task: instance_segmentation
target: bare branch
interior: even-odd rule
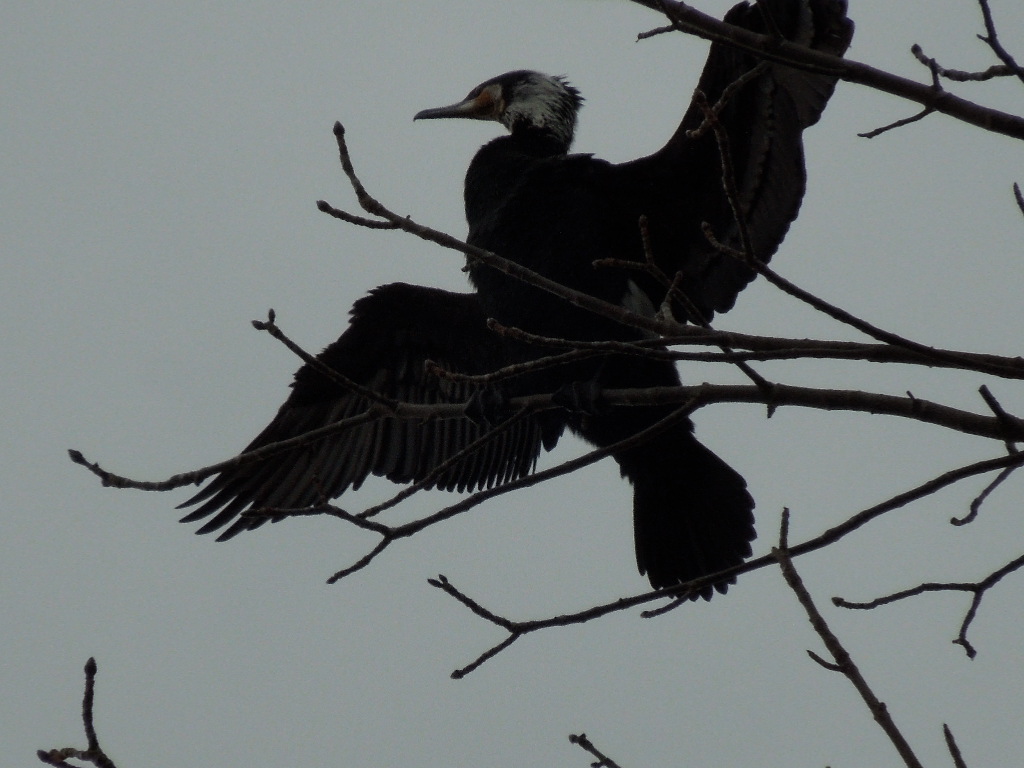
[[[788,547],[788,532],[789,510],[783,510],[779,546],[773,549],[773,554],[778,562],[784,578],[806,612],[811,624],[834,660],[839,672],[843,673],[858,692],[876,721],[888,737],[908,768],[924,768],[890,715],[886,706],[872,690],[851,656],[830,628],[815,604],[793,564]]]
[[[358,216],[336,208],[327,204],[322,201],[318,201],[317,206],[318,210],[344,222],[371,229],[389,230],[398,229],[398,226],[394,222],[376,220]]]
[[[709,227],[705,226],[704,233],[711,244],[721,252],[742,260],[755,271],[773,285],[782,291],[840,322],[856,329],[877,340],[915,352],[923,356],[952,364],[961,362],[955,353],[951,356],[943,350],[916,342],[880,328],[812,294],[779,275],[767,265],[757,260],[748,259],[745,253],[731,248],[719,242]],[[990,372],[1001,369],[1002,365],[996,364]]]
[[[690,411],[716,403],[757,403],[774,407],[795,406],[833,410],[855,411],[904,417],[974,435],[1002,440],[1024,441],[1024,418],[984,416],[914,397],[904,397],[850,390],[831,390],[773,384],[770,393],[755,385],[721,385],[704,384],[693,386],[656,387],[641,389],[604,390],[601,398],[610,406],[656,405],[686,403]],[[200,469],[174,475],[162,481],[141,481],[113,473],[90,461],[78,450],[69,450],[70,459],[95,474],[105,486],[151,491],[164,491],[199,482],[226,469],[262,460],[279,452],[301,446],[371,420],[382,418],[415,419],[465,417],[466,404],[423,404],[398,403],[394,412],[381,413],[375,408],[290,439],[268,444],[258,449]],[[552,396],[541,394],[509,399],[510,406],[517,409],[539,410],[557,406]],[[546,477],[545,473],[539,473],[481,493],[494,494],[537,482]],[[1017,464],[1011,460],[1001,467]]]
[[[1010,476],[1019,467],[1008,467],[999,473],[993,481],[983,489],[981,493],[971,502],[968,514],[960,518],[951,518],[950,523],[956,526],[961,526],[971,522],[978,516],[981,506],[990,494]],[[1009,423],[1013,419],[1003,408],[991,393],[987,386],[982,385],[979,390],[986,403],[997,417],[1004,423]],[[1017,452],[1017,448],[1013,442],[1006,440],[1007,451],[1012,454]]]
[[[515,340],[535,345],[572,350],[575,354],[536,360],[528,364],[545,367],[575,360],[590,354],[632,354],[659,359],[731,362],[735,359],[754,360],[817,359],[857,360],[876,363],[892,363],[969,370],[1011,379],[1024,379],[1024,358],[1000,356],[930,347],[937,355],[929,356],[891,345],[802,338],[764,337],[687,325],[679,326],[677,334],[629,342],[617,341],[580,341],[540,336],[490,320],[487,326],[497,333]],[[519,365],[476,376],[437,370],[437,374],[458,381],[486,382],[534,369]],[[723,354],[711,353],[686,353],[660,348],[681,345],[717,346],[731,350]],[[752,350],[736,353],[735,349]]]
[[[987,35],[978,35],[983,42],[987,43],[994,53],[1004,64],[1011,71],[1024,83],[1024,71],[1000,43],[990,9],[988,0],[978,0],[983,17]]]
[[[858,137],[871,139],[890,131],[913,123],[921,120],[935,112],[934,108],[927,107],[917,113],[907,118],[902,118],[891,123],[869,131],[856,134]]]
[[[665,15],[683,31],[707,39],[732,45],[751,52],[760,57],[809,71],[827,73],[846,81],[862,85],[912,101],[985,130],[1024,140],[1024,118],[973,103],[942,89],[936,91],[933,86],[903,78],[850,59],[836,56],[728,24],[675,0],[631,0],[638,4]]]
[[[962,517],[954,517],[950,519],[950,524],[956,526],[961,526],[970,523],[976,518],[980,511],[981,506],[991,493],[995,490],[1015,471],[1019,469],[1019,465],[1005,468],[993,479],[971,503],[967,514]]]
[[[474,662],[456,671],[464,676],[509,646],[513,641],[526,634],[548,628],[586,623],[604,616],[666,598],[673,602],[666,606],[668,610],[675,609],[685,602],[680,596],[699,591],[708,585],[734,578],[742,574],[778,564],[774,553],[756,558],[717,573],[708,575],[671,589],[659,590],[622,598],[575,612],[537,620],[516,621],[498,615],[465,596],[446,580],[444,590],[454,597],[456,592],[463,597],[458,600],[469,607],[472,602],[474,613],[509,632],[509,637],[481,654]],[[961,467],[945,473],[914,488],[855,514],[842,523],[820,534],[788,549],[788,557],[793,558],[827,547],[882,515],[937,492],[961,480],[998,469],[1013,463],[1024,463],[1024,457],[1018,455],[1001,457]],[[666,608],[646,612],[642,614],[645,618],[663,614]]]
[[[906,598],[932,592],[953,591],[972,592],[973,598],[970,607],[961,625],[959,635],[953,642],[963,647],[969,658],[975,658],[977,651],[967,639],[966,634],[975,616],[985,593],[1006,576],[1024,567],[1024,555],[1013,560],[980,581],[969,583],[926,583],[869,601],[861,602],[849,601],[836,596],[832,600],[836,606],[849,609],[868,610],[902,600]]]
[[[937,75],[956,82],[977,82],[986,81],[998,77],[1010,76],[1015,74],[1007,65],[993,65],[981,72],[969,72],[960,70],[948,69],[942,66],[933,58],[927,56],[920,45],[914,44],[911,48],[911,53],[924,65]]]
[[[810,658],[824,668],[829,671],[841,672],[842,668],[837,664],[827,661],[812,650],[808,649],[806,651]]]
[[[334,127],[340,162],[360,203],[367,212],[394,223],[398,229],[451,250],[463,253],[469,260],[480,262],[533,286],[565,299],[569,303],[628,326],[635,327],[659,333],[665,333],[665,323],[630,311],[622,307],[596,298],[562,285],[536,272],[487,250],[471,245],[448,234],[417,223],[410,218],[393,212],[369,194],[355,173],[345,138],[345,129],[339,121]],[[322,210],[331,209],[330,204],[320,200],[317,205]]]
[[[267,321],[251,321],[254,328],[268,333],[274,338],[279,341],[308,365],[337,385],[387,409],[395,409],[400,401],[387,397],[375,390],[358,384],[326,364],[294,342],[276,325],[276,313],[270,308]]]
[[[86,677],[82,708],[83,727],[87,738],[87,748],[83,750],[75,748],[63,748],[37,752],[38,759],[45,764],[62,768],[80,768],[66,761],[70,758],[83,761],[99,768],[116,768],[114,762],[108,757],[100,746],[93,722],[94,687],[97,666],[94,658],[89,658],[84,669]]]
[[[689,416],[693,409],[692,400],[654,424],[630,437],[591,452],[552,468],[516,479],[498,486],[479,491],[428,516],[400,525],[391,527],[366,520],[366,514],[352,515],[334,507],[316,508],[308,510],[261,510],[261,514],[285,515],[326,513],[352,523],[363,529],[369,528],[382,536],[382,541],[369,555],[362,558],[354,565],[340,571],[328,579],[327,583],[331,584],[364,567],[394,540],[409,537],[426,528],[440,523],[477,506],[491,498],[523,488],[532,486],[556,477],[564,475],[602,459],[616,451],[623,450],[644,442]]]
[[[704,114],[704,123],[713,130],[719,152],[723,185],[738,231],[742,250],[747,262],[759,261],[758,255],[754,252],[746,220],[739,202],[739,195],[736,185],[736,176],[728,133],[718,118],[721,110],[730,98],[748,77],[756,77],[764,69],[765,61],[755,67],[725,88],[719,101],[713,108],[708,102],[705,94],[699,88],[694,91],[694,100]],[[770,398],[774,386],[758,373],[746,362],[737,360],[734,364]],[[768,417],[772,415],[774,406],[769,399],[768,408]],[[700,325],[710,329],[710,324],[702,318]],[[729,348],[723,346],[723,352],[731,352]]]
[[[954,763],[955,768],[968,768],[964,760],[950,728],[947,724],[943,723],[943,729],[944,737],[949,751]]]
[[[618,764],[598,750],[585,734],[581,733],[568,736],[570,743],[577,745],[596,758],[596,762],[591,763],[591,768],[619,768]]]
[[[368,194],[355,174],[344,137],[344,129],[340,123],[335,123],[335,131],[341,164],[361,202],[367,211],[393,221],[401,230],[464,254],[469,258],[480,261],[509,275],[564,299],[571,304],[624,324],[665,336],[685,333],[686,326],[672,321],[647,317],[564,286],[501,256],[468,244],[447,234],[416,223],[410,218],[394,213]],[[955,354],[950,355],[941,350],[909,340],[874,326],[814,296],[786,280],[759,261],[717,242],[709,229],[704,232],[717,249],[746,262],[767,280],[786,292],[834,318],[884,342],[896,345],[955,367],[962,367],[963,360]],[[974,368],[996,375],[1019,376],[1024,361],[1016,359],[1005,365],[995,360],[991,366]]]
[[[329,425],[289,439],[268,444],[256,450],[240,454],[230,459],[192,471],[177,474],[161,481],[139,481],[107,471],[98,464],[91,462],[78,450],[68,449],[69,457],[73,463],[83,466],[98,477],[104,486],[149,491],[165,491],[189,485],[196,485],[216,474],[240,465],[257,462],[281,452],[305,445],[311,442],[385,416],[371,409],[361,414],[340,420]],[[422,418],[429,414],[430,407],[413,404],[400,404],[399,412],[406,414],[398,418]],[[421,416],[411,415],[408,409],[424,409]]]
[[[696,102],[699,94],[701,100],[697,102],[705,113],[705,118],[701,125],[694,129],[686,132],[687,138],[693,139],[701,137],[718,122],[718,117],[731,99],[745,84],[759,77],[767,68],[767,61],[762,61],[737,78],[723,90],[719,99],[713,106],[709,105],[704,94],[699,89],[695,91],[694,97]]]

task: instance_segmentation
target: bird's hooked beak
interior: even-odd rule
[[[493,84],[472,92],[463,101],[447,106],[422,110],[414,116],[414,120],[427,119],[456,118],[463,118],[487,120],[499,120],[505,106],[500,87]]]

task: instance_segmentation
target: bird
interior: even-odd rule
[[[665,306],[680,320],[703,324],[730,308],[754,274],[749,266],[711,246],[702,228],[707,223],[721,242],[765,262],[775,253],[800,207],[806,182],[801,132],[818,120],[837,83],[833,75],[769,63],[723,43],[713,43],[699,83],[726,137],[736,191],[731,199],[723,179],[722,153],[713,130],[695,131],[705,122],[706,110],[694,101],[666,145],[649,156],[618,164],[570,151],[583,98],[567,79],[530,70],[514,70],[479,84],[459,103],[418,111],[414,120],[469,119],[499,122],[507,132],[483,145],[470,162],[463,191],[469,243],[509,259],[567,287],[646,316]],[[390,418],[366,422],[264,460],[223,470],[181,507],[198,506],[181,521],[207,520],[197,533],[222,530],[219,540],[287,516],[286,510],[324,503],[375,474],[399,483],[418,482],[448,490],[475,490],[531,474],[542,450],[551,450],[566,429],[598,447],[608,448],[633,490],[634,547],[638,569],[656,589],[676,587],[742,563],[752,553],[754,501],[741,474],[696,439],[691,420],[672,417],[677,406],[647,405],[613,408],[601,401],[604,389],[678,386],[680,376],[672,361],[629,354],[609,354],[560,366],[537,368],[502,384],[494,413],[419,423]],[[381,286],[354,304],[348,329],[318,356],[319,362],[359,385],[347,387],[308,363],[297,372],[290,395],[272,422],[245,449],[253,450],[368,411],[374,400],[367,392],[416,403],[461,402],[482,396],[490,385],[450,381],[423,370],[428,359],[455,373],[478,374],[544,357],[545,348],[493,335],[487,319],[537,335],[572,341],[638,341],[650,333],[591,312],[469,257],[470,294],[397,283]],[[814,49],[842,56],[854,34],[844,0],[761,0],[754,5],[742,1],[726,14],[725,21],[758,32],[769,32]],[[477,452],[462,450],[485,436],[509,397],[553,392],[564,408],[525,414]],[[642,264],[648,259],[679,288],[673,299],[653,272],[594,265],[605,259]],[[693,600],[726,591],[734,576],[683,594]],[[652,436],[639,443],[630,439],[650,427]]]

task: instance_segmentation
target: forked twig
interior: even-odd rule
[[[87,746],[84,750],[76,748],[65,748],[37,751],[37,758],[45,764],[62,768],[80,768],[66,761],[70,758],[83,761],[99,768],[116,768],[114,762],[108,757],[100,746],[93,719],[93,712],[95,681],[97,666],[94,658],[89,658],[84,669],[86,677],[82,708],[83,727],[87,738]]]
[[[496,614],[470,598],[448,582],[432,584],[454,597],[480,617],[507,631],[509,636],[477,657],[473,662],[457,670],[453,675],[461,678],[526,634],[554,627],[581,624],[618,612],[666,598],[672,602],[664,608],[643,613],[644,617],[656,616],[675,608],[683,601],[676,602],[681,593],[697,592],[709,585],[730,580],[742,574],[778,564],[774,554],[768,554],[671,589],[659,590],[621,598],[579,611],[536,620],[513,620]],[[999,469],[1012,463],[1024,463],[1024,457],[1018,455],[1001,457],[961,467],[943,474],[885,501],[854,514],[844,522],[802,543],[789,547],[788,556],[793,558],[825,548],[864,526],[876,518],[933,494],[964,479]]]
[[[848,679],[860,695],[877,723],[893,744],[897,752],[909,768],[923,768],[906,739],[895,723],[886,706],[873,691],[849,653],[829,626],[817,607],[793,564],[788,544],[789,510],[783,510],[779,546],[773,549],[773,555],[778,563],[786,582],[804,609],[812,626],[833,658],[835,667]]]
[[[849,609],[868,610],[911,597],[931,592],[958,591],[971,592],[973,596],[970,606],[961,624],[958,636],[952,642],[963,647],[968,657],[973,659],[977,655],[977,651],[967,638],[967,632],[976,615],[977,611],[986,592],[993,587],[1006,576],[1024,568],[1024,556],[1020,556],[1005,565],[978,582],[942,583],[929,582],[869,601],[859,602],[849,601],[838,596],[832,599],[834,605]]]

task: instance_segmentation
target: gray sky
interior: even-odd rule
[[[280,3],[62,3],[38,1],[6,7],[0,42],[3,345],[0,574],[0,764],[32,765],[34,749],[83,743],[79,712],[83,662],[94,654],[99,664],[97,727],[118,765],[587,766],[589,759],[565,738],[582,729],[622,765],[894,765],[897,759],[847,682],[806,658],[820,644],[776,571],[752,573],[727,595],[650,621],[628,612],[590,625],[529,636],[462,682],[447,676],[502,636],[425,583],[437,573],[513,618],[539,618],[646,590],[633,562],[629,490],[611,462],[484,507],[389,550],[372,567],[333,587],[323,581],[375,542],[333,520],[295,519],[219,545],[175,521],[187,490],[162,495],[106,489],[65,457],[72,446],[115,471],[153,480],[231,456],[262,428],[282,401],[297,360],[248,324],[273,306],[285,331],[314,351],[339,335],[352,302],[376,285],[397,280],[462,289],[461,257],[400,234],[359,231],[316,212],[317,198],[356,208],[337,163],[331,123],[343,120],[362,179],[384,202],[422,222],[462,236],[461,178],[476,147],[497,133],[491,123],[412,123],[416,110],[454,101],[487,77],[521,66],[568,75],[587,97],[575,148],[620,161],[657,149],[675,127],[704,60],[705,43],[676,35],[635,42],[659,17],[624,1],[319,3],[300,11]],[[877,323],[930,345],[1020,354],[1023,225],[1009,186],[1024,179],[1019,145],[939,116],[869,142],[855,134],[915,112],[915,105],[842,83],[821,123],[807,134],[810,189],[801,215],[775,260],[784,276]],[[940,724],[950,723],[971,766],[1012,764],[1024,750],[1019,573],[987,596],[971,634],[980,654],[972,662],[952,643],[969,599],[937,594],[863,615],[830,608],[828,597],[868,598],[930,580],[976,580],[1022,552],[1019,476],[997,491],[973,526],[949,527],[985,481],[968,482],[876,522],[832,549],[797,562],[811,590],[926,763],[948,766]],[[792,509],[794,541],[814,535],[860,510],[958,465],[1000,454],[999,444],[880,417],[783,410],[767,421],[761,408],[727,405],[698,413],[698,434],[746,477],[758,501],[759,554],[773,545],[781,508]],[[850,57],[924,80],[907,50],[915,41],[950,68],[990,65],[977,6],[968,0],[851,3],[858,30]],[[905,392],[982,412],[977,375],[821,363],[758,366],[768,377],[799,384]],[[757,283],[719,327],[777,335],[857,337]],[[1024,58],[1024,10],[1016,0],[993,0],[1006,47]],[[969,98],[1021,113],[1021,85],[1009,82],[958,89]],[[1010,381],[987,382],[1011,412],[1024,412],[1024,394]],[[687,366],[684,380],[739,381],[735,370]],[[437,493],[416,498],[411,514],[437,509],[451,498]],[[389,489],[381,482],[345,502],[352,510]],[[567,439],[546,465],[584,450]],[[720,15],[729,3],[704,1],[697,6]]]

